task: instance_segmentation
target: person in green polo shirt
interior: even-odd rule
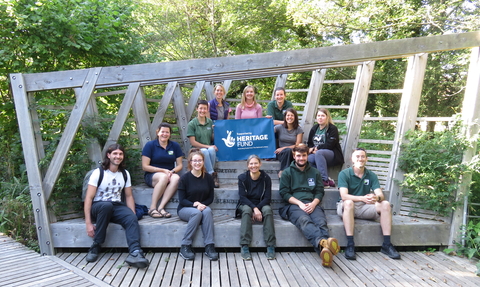
[[[375,220],[380,219],[380,223],[384,239],[381,252],[393,259],[400,259],[401,257],[392,244],[390,240],[392,224],[392,216],[390,203],[386,200],[379,183],[377,175],[365,167],[367,160],[367,154],[364,148],[356,148],[352,155],[352,167],[341,171],[339,175],[339,181],[338,183],[341,199],[337,204],[337,214],[343,218],[344,225],[347,237],[347,246],[345,252],[346,259],[351,260],[356,260],[355,250],[355,246],[353,237],[354,233],[354,218],[370,220]]]
[[[217,189],[219,187],[219,183],[217,174],[214,170],[216,159],[216,153],[218,149],[213,143],[213,121],[207,117],[208,111],[208,102],[205,100],[199,100],[197,104],[197,117],[193,119],[188,123],[187,130],[187,136],[189,139],[191,146],[194,147],[199,148],[204,155],[205,159],[204,165],[207,170],[207,173],[211,174],[214,180],[214,184]]]
[[[292,102],[285,100],[286,96],[286,93],[284,88],[282,87],[278,87],[274,90],[275,100],[270,102],[267,106],[267,118],[273,118],[274,124],[275,125],[283,124],[284,122],[284,115],[285,111],[289,108],[293,108]]]

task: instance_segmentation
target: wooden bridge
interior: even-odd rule
[[[97,101],[112,94],[124,95],[104,147],[95,142],[88,148],[93,163],[100,161],[106,146],[118,140],[125,126],[134,124],[139,150],[155,136],[155,128],[167,117],[168,106],[172,103],[179,134],[178,140],[186,152],[189,148],[186,132],[187,123],[191,119],[196,101],[204,96],[208,99],[213,98],[213,84],[221,81],[227,89],[233,81],[276,76],[276,86],[285,86],[289,74],[310,71],[312,75],[305,102],[293,104],[300,111],[301,124],[306,132],[312,127],[316,110],[320,106],[332,109],[344,109],[349,112],[345,123],[347,131],[342,140],[342,148],[347,161],[344,167],[348,167],[351,151],[360,143],[378,143],[390,146],[390,150],[368,150],[370,157],[370,168],[376,171],[393,207],[395,225],[393,231],[394,243],[398,245],[426,246],[431,245],[451,245],[458,237],[457,233],[462,219],[460,210],[444,222],[428,219],[407,217],[402,206],[403,196],[394,179],[402,179],[402,171],[398,169],[398,159],[404,134],[420,120],[445,121],[450,118],[417,118],[423,81],[429,53],[451,50],[471,49],[470,65],[463,104],[462,119],[467,125],[466,135],[472,137],[478,130],[478,126],[474,124],[479,117],[480,105],[480,32],[467,33],[351,45],[219,58],[98,68],[33,74],[10,74],[10,81],[16,107],[40,246],[43,254],[53,254],[58,247],[88,247],[82,219],[61,222],[46,208],[68,153],[83,118],[98,116]],[[239,227],[231,217],[231,208],[235,203],[236,187],[222,184],[222,188],[216,190],[216,202],[214,206],[217,211],[216,233],[218,246],[238,246],[235,232]],[[68,121],[49,166],[43,171],[38,163],[45,158],[45,144],[42,138],[42,123],[39,116],[40,108],[55,108],[68,111]],[[408,64],[405,74],[403,88],[394,90],[370,90],[370,84],[374,75],[375,61],[407,57]],[[175,219],[161,221],[141,220],[143,245],[155,247],[178,246],[175,234],[182,234],[182,223]],[[376,93],[401,94],[401,102],[397,117],[385,119],[365,117],[367,97]],[[322,106],[322,86],[330,83],[354,84],[350,105]],[[368,120],[387,120],[396,125],[395,137],[389,140],[361,139],[362,128]],[[58,90],[75,95],[76,101],[68,106],[41,107],[35,96],[35,92]],[[356,240],[357,244],[365,246],[378,245],[379,224],[359,221],[356,231],[360,238],[363,231],[366,239],[373,235],[373,240]],[[355,79],[332,82],[325,78],[328,69],[346,66],[358,67]],[[277,220],[277,237],[293,239],[296,244],[303,245],[293,224]],[[344,243],[344,232],[338,217],[331,216],[329,222],[330,231]],[[148,205],[150,191],[140,186],[135,188],[135,196],[138,202]],[[330,212],[339,192],[330,189],[322,205]],[[166,89],[160,99],[146,93],[145,87],[161,86]],[[470,181],[467,175],[456,197],[462,201]],[[124,242],[118,241],[121,236],[109,236],[108,246],[125,246]],[[221,172],[221,182],[232,178],[232,173]],[[471,158],[476,151],[474,146],[465,153],[465,159]],[[156,112],[151,116],[147,105],[152,103],[157,105]],[[111,225],[109,233],[121,232],[118,226]],[[276,170],[275,163],[268,163],[265,169]],[[241,163],[235,169],[237,174],[244,168]],[[264,243],[256,238],[257,247]],[[168,206],[173,211],[175,201]],[[285,247],[292,243],[283,242]],[[134,118],[129,118],[131,110]],[[224,163],[230,167],[234,163]],[[172,234],[172,242],[167,241]],[[166,242],[157,238],[166,238]]]

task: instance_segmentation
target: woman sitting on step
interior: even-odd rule
[[[247,166],[248,170],[244,173],[238,176],[239,197],[239,205],[238,210],[241,215],[241,229],[240,234],[241,255],[244,260],[251,260],[251,255],[249,251],[249,246],[252,240],[252,222],[263,222],[264,239],[267,246],[267,259],[271,260],[275,259],[275,249],[276,241],[272,208],[270,207],[271,195],[271,179],[268,174],[261,170],[261,159],[256,155],[251,155],[247,160]]]
[[[177,173],[181,171],[183,167],[182,160],[184,154],[179,144],[170,140],[171,132],[171,126],[167,123],[161,123],[156,131],[157,139],[147,143],[143,149],[142,154],[142,168],[145,172],[144,176],[145,182],[149,187],[153,187],[152,200],[148,214],[154,218],[170,218],[171,214],[165,210],[165,206],[176,192],[178,184],[180,178]],[[160,205],[158,203],[161,197]]]
[[[276,156],[280,163],[280,170],[278,176],[280,179],[282,171],[290,165],[293,160],[292,149],[298,144],[302,143],[303,133],[304,133],[302,127],[300,127],[299,122],[298,115],[295,109],[289,107],[284,114],[284,123],[274,126],[274,131],[278,140],[278,147],[275,151]]]
[[[214,243],[213,215],[209,205],[214,201],[214,184],[212,176],[206,172],[204,164],[204,154],[198,149],[195,148],[190,151],[188,158],[188,172],[181,176],[178,190],[179,202],[177,212],[180,219],[187,222],[185,233],[181,243],[180,256],[186,260],[192,260],[196,257],[192,249],[192,244],[193,238],[199,226],[201,225],[205,247],[205,255],[211,260],[218,260],[218,254],[215,250]]]
[[[324,187],[335,187],[335,183],[328,175],[328,166],[333,166],[342,165],[344,162],[344,158],[339,141],[339,135],[338,128],[333,123],[333,121],[329,111],[324,108],[319,108],[316,119],[317,123],[310,130],[307,143],[309,150],[308,160],[312,166],[317,168],[321,172]]]

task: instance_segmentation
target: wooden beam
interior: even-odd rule
[[[71,113],[64,131],[50,164],[43,181],[43,188],[47,201],[51,194],[54,184],[58,178],[76,134],[88,104],[93,94],[97,80],[101,72],[102,68],[93,68],[89,70],[78,99],[74,108]]]
[[[287,79],[288,78],[288,74],[281,74],[277,76],[275,84],[272,91],[272,95],[271,99],[272,101],[275,100],[275,88],[280,87],[281,87],[285,88]]]
[[[177,119],[177,123],[179,130],[180,135],[183,142],[183,150],[186,157],[191,146],[189,140],[186,135],[187,133],[189,118],[187,115],[184,97],[182,92],[178,85],[177,86],[174,93],[173,104],[175,112]]]
[[[140,87],[139,83],[133,83],[129,85],[126,93],[111,129],[110,130],[109,136],[102,151],[102,155],[104,155],[111,144],[117,143],[125,123],[128,117],[129,113]]]
[[[261,72],[262,77],[273,76],[294,70],[299,71],[309,71],[322,68],[326,65],[338,63],[358,62],[370,60],[379,60],[405,57],[424,52],[429,53],[448,50],[462,49],[480,46],[480,32],[465,33],[413,38],[342,46],[335,46],[279,52],[201,59],[122,66],[103,67],[97,86],[104,85],[123,86],[133,82],[139,82],[152,81],[160,79],[170,82],[182,80],[193,82],[200,80],[215,80],[235,79],[243,77],[255,78],[254,74]],[[81,86],[87,74],[86,70],[67,71],[31,74],[24,74],[27,92],[32,91],[67,88],[72,88]]]
[[[30,192],[36,225],[35,225],[41,253],[44,255],[53,255],[54,251],[47,206],[48,197],[46,197],[42,185],[42,176],[39,168],[38,143],[35,138],[34,131],[34,126],[30,111],[29,99],[25,87],[25,82],[21,74],[10,74],[11,89],[15,96],[14,99],[17,116],[25,161],[26,166]]]
[[[397,182],[403,180],[403,172],[398,167],[399,163],[398,160],[401,150],[401,146],[406,132],[415,128],[420,101],[424,78],[428,55],[424,53],[409,57],[400,106],[392,151],[391,164],[389,168],[389,174],[390,176],[386,184],[386,189],[390,191],[390,196],[389,200],[392,205],[393,216],[399,214],[403,194]]]
[[[480,111],[480,47],[472,49],[464,98],[462,110],[462,123],[467,126],[464,130],[464,135],[471,144],[464,153],[463,160],[464,163],[470,162],[475,155],[477,150],[477,138],[480,128],[479,129]],[[456,195],[456,201],[462,202],[464,206],[457,207],[453,213],[449,242],[450,247],[455,247],[455,243],[460,239],[460,227],[467,224],[467,214],[468,196],[472,179],[472,176],[471,172],[467,172],[461,179],[461,183]]]
[[[151,123],[149,115],[148,108],[146,102],[146,97],[144,91],[142,87],[140,87],[135,97],[133,104],[133,111],[136,123],[136,128],[140,142],[142,150],[147,142],[155,138],[154,136],[150,134],[150,127]]]
[[[152,139],[156,137],[155,132],[156,134],[156,129],[162,122],[169,105],[173,96],[174,91],[177,85],[177,82],[170,82],[172,83],[168,83],[163,96],[159,105],[156,113],[152,122],[152,124],[150,128],[150,134]]]
[[[303,139],[304,141],[308,140],[308,136],[309,132],[315,121],[317,109],[318,104],[320,100],[320,97],[327,69],[322,69],[320,70],[315,70],[313,71],[307,95],[306,102],[309,104],[305,106],[303,114],[300,120],[300,126],[302,126],[304,131]]]
[[[205,84],[205,81],[198,81],[195,87],[189,100],[188,105],[186,108],[186,113],[187,123],[192,118],[192,114],[193,114],[196,108],[198,100],[199,100],[200,96]]]
[[[365,113],[367,100],[373,73],[375,62],[371,61],[364,63],[358,67],[349,110],[346,123],[347,129],[347,133],[341,145],[345,161],[344,168],[351,167],[351,156],[353,149],[357,147],[358,142]]]

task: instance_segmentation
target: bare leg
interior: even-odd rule
[[[154,187],[152,195],[152,199],[150,207],[150,210],[156,210],[157,208],[158,201],[165,191],[167,185],[169,181],[167,174],[160,172],[154,174],[152,180],[152,184]]]
[[[180,177],[176,174],[173,174],[170,178],[170,180],[168,184],[165,189],[164,193],[159,206],[158,205],[158,210],[164,209],[166,205],[175,193],[176,193]]]
[[[355,206],[353,201],[351,200],[347,200],[343,202],[343,220],[346,233],[347,236],[353,236],[354,234],[354,216]]]
[[[383,235],[391,235],[392,219],[391,207],[389,202],[384,200],[385,201],[375,203],[377,212],[380,214],[380,222],[382,230]]]

